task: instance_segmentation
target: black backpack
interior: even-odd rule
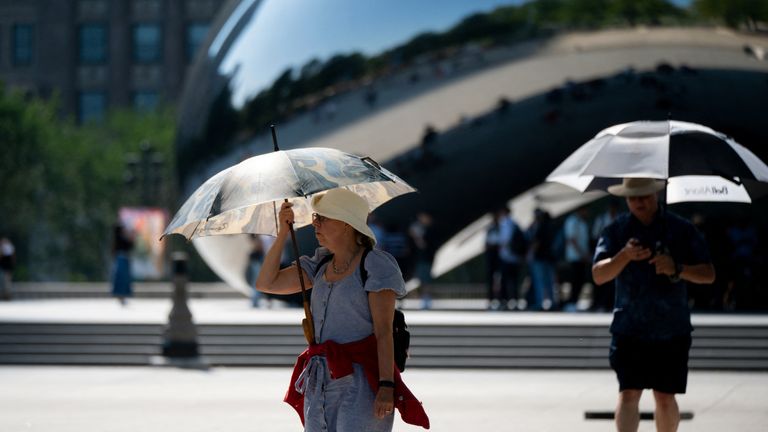
[[[510,244],[510,248],[512,253],[518,256],[526,256],[528,249],[528,242],[525,235],[522,230],[519,226],[515,225],[513,233],[511,237]]]
[[[399,371],[402,372],[405,370],[405,364],[408,357],[408,352],[410,344],[410,336],[403,312],[398,309],[394,309],[393,326],[394,361]],[[360,274],[363,284],[367,283],[368,274],[364,264],[367,254],[372,250],[367,247],[363,252],[360,262]],[[327,263],[333,258],[332,254],[322,258],[315,268],[317,272],[322,265]]]

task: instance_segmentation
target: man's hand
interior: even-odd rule
[[[673,259],[670,255],[660,254],[650,259],[649,263],[655,266],[656,274],[662,275],[673,276],[676,272],[676,268],[675,263]]]
[[[641,261],[649,259],[654,253],[648,248],[642,246],[639,241],[635,238],[630,238],[620,253],[627,259],[630,261]],[[674,267],[673,270],[674,273]]]

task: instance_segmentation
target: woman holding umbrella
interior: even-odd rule
[[[394,258],[385,252],[372,249],[377,239],[366,223],[369,208],[364,198],[346,189],[333,189],[312,197],[313,225],[320,246],[312,257],[302,256],[298,261],[309,287],[313,287],[311,301],[314,341],[298,359],[286,399],[298,412],[304,422],[306,431],[392,431],[393,409],[398,408],[404,421],[429,428],[429,421],[421,405],[403,384],[394,363],[392,323],[396,299],[406,293],[403,278]],[[266,255],[256,285],[259,291],[277,294],[299,293],[301,288],[296,265],[280,270],[280,256],[294,219],[292,204],[285,202],[280,209],[277,238]]]

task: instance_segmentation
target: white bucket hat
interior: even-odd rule
[[[369,206],[365,200],[355,193],[347,189],[339,188],[316,194],[311,198],[311,204],[314,212],[329,218],[342,221],[348,224],[362,234],[368,237],[376,244],[376,239],[374,233],[367,224],[367,220],[369,212]]]
[[[657,192],[665,188],[665,181],[649,178],[624,178],[621,185],[617,185],[609,186],[607,190],[612,195],[624,197],[632,197],[649,195]]]

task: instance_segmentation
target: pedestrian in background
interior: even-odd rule
[[[255,284],[263,262],[265,251],[269,248],[270,244],[265,244],[265,241],[269,242],[269,236],[264,236],[257,234],[250,234],[251,248],[249,255],[248,266],[246,270],[246,278],[252,290],[251,301],[252,307],[257,308],[259,307],[262,293],[255,288]]]
[[[116,224],[113,228],[113,240],[112,249],[113,261],[111,278],[112,284],[112,295],[117,298],[121,305],[125,306],[128,297],[133,296],[132,285],[132,281],[131,262],[130,255],[134,245],[132,237],[122,224]]]
[[[411,223],[408,232],[414,252],[415,266],[415,276],[419,279],[422,304],[422,309],[431,309],[431,294],[428,290],[432,280],[431,275],[431,269],[436,247],[434,238],[433,219],[429,213],[422,211],[416,215],[416,220]]]
[[[541,209],[536,209],[534,213],[534,222],[529,228],[527,236],[530,242],[529,259],[529,268],[534,296],[533,301],[533,310],[542,310],[549,311],[557,308],[557,299],[555,295],[555,257],[552,249],[554,240],[552,221],[549,213]]]
[[[619,381],[619,398],[615,418],[618,431],[637,431],[639,423],[639,402],[644,389],[652,389],[656,406],[654,417],[658,431],[676,431],[680,420],[679,409],[675,395],[686,392],[689,354],[692,330],[686,283],[707,284],[714,282],[715,274],[704,239],[691,223],[659,206],[657,193],[665,187],[664,182],[652,179],[626,178],[621,184],[609,187],[608,191],[613,195],[625,197],[629,211],[603,230],[595,252],[593,274],[596,283],[603,284],[615,280],[616,288],[616,301],[611,329],[612,337],[609,359]]]
[[[517,223],[511,218],[511,212],[507,206],[502,206],[498,211],[499,215],[500,237],[499,255],[501,276],[500,281],[498,299],[502,309],[515,310],[519,307],[523,309],[527,303],[521,299],[519,293],[519,280],[527,252],[527,242],[526,235]]]
[[[574,312],[578,311],[578,304],[583,286],[586,282],[591,265],[590,235],[587,220],[589,216],[589,211],[587,207],[583,206],[567,217],[563,227],[565,260],[567,264],[567,273],[570,286],[570,293],[568,299],[564,303],[563,309],[568,312]]]
[[[381,240],[380,249],[392,255],[396,260],[399,268],[405,280],[409,280],[413,275],[413,253],[408,235],[404,229],[396,222],[388,222],[385,227],[385,231]]]
[[[488,310],[499,310],[501,305],[498,299],[498,292],[500,291],[501,269],[500,249],[502,240],[501,235],[502,214],[496,210],[492,215],[492,219],[491,223],[486,231],[484,253],[485,257],[488,306]]]
[[[2,273],[0,276],[0,300],[8,301],[12,299],[12,285],[13,273],[16,263],[15,247],[9,238],[3,236],[0,240],[0,272]]]

